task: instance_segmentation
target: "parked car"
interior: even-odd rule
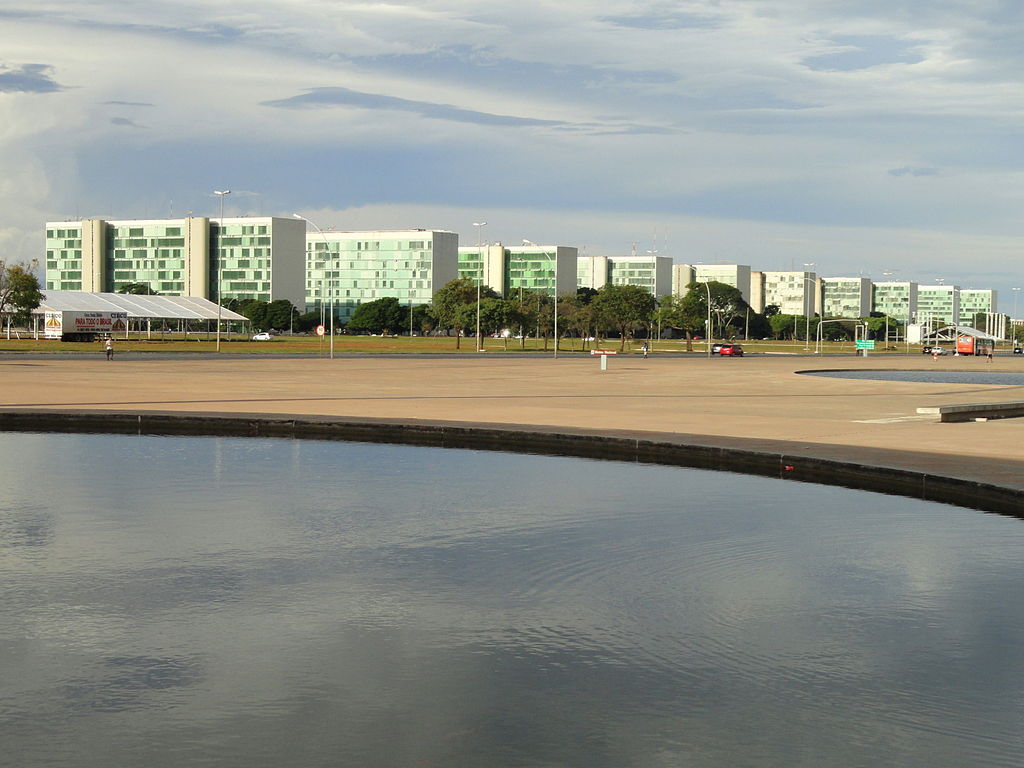
[[[253,335],[252,340],[257,341],[268,341],[272,339],[272,335],[268,332],[261,332]]]
[[[727,343],[721,345],[718,354],[725,356],[732,356],[736,357],[743,356],[744,352],[742,346],[738,344]]]

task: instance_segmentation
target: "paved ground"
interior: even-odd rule
[[[559,359],[447,358],[244,359],[209,357],[203,359],[145,360],[123,355],[109,363],[101,359],[0,359],[0,408],[276,414],[382,418],[386,420],[543,426],[572,430],[651,436],[705,444],[759,448],[919,470],[1024,489],[1024,419],[957,424],[939,424],[916,415],[919,406],[955,403],[1024,400],[1024,387],[845,380],[798,375],[797,371],[812,369],[877,369],[989,371],[1024,373],[1024,358],[1007,356],[987,364],[984,358],[904,356],[821,358],[769,356],[738,359],[674,358],[668,359],[612,358],[605,373],[594,358]]]

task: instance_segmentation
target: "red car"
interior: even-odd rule
[[[744,353],[742,347],[738,344],[722,344],[718,352],[719,355],[726,356],[743,356]]]

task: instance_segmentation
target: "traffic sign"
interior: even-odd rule
[[[315,330],[317,335],[322,337],[325,333],[325,326],[321,324],[321,325],[316,326]]]
[[[856,345],[856,350],[874,350],[875,346],[875,341],[867,339],[859,339],[855,341]]]

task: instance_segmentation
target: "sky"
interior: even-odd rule
[[[589,256],[655,252],[681,263],[742,263],[757,269],[809,269],[823,276],[857,276],[998,289],[1001,310],[1012,313],[1022,285],[1024,182],[1024,4],[1016,0],[777,0],[610,1],[396,0],[387,3],[316,0],[148,0],[2,0],[0,18],[0,260],[41,258],[45,221],[94,217],[120,219],[220,215],[215,189],[231,189],[224,215],[305,215],[325,229],[449,229],[475,245],[479,221],[484,241],[570,244]]]

